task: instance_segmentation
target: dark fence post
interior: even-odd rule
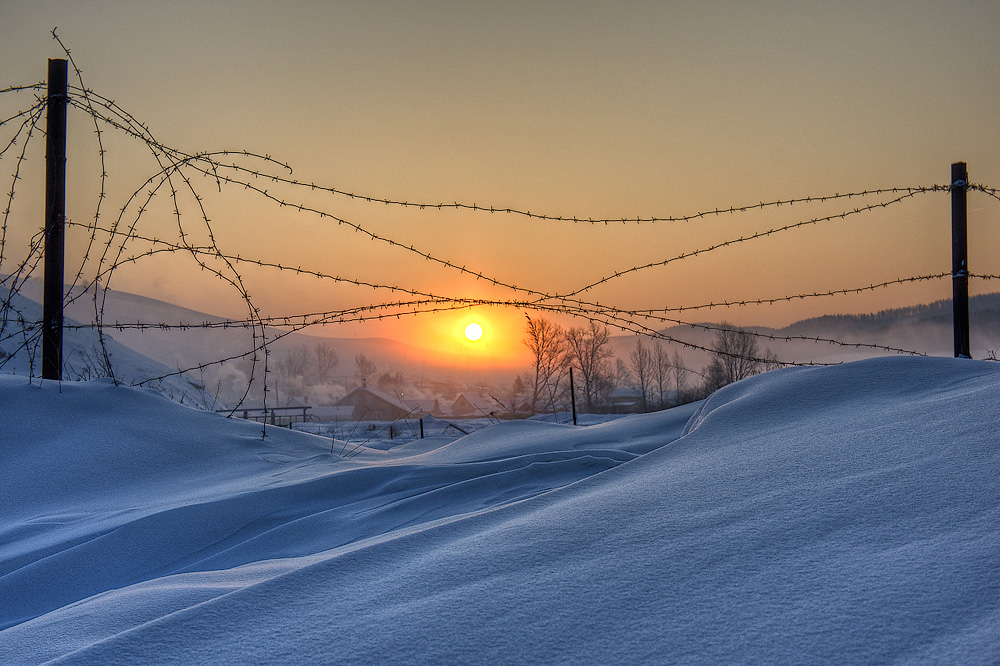
[[[66,114],[68,94],[67,59],[48,59],[48,68],[46,139],[46,191],[44,247],[43,329],[42,334],[42,379],[62,380],[63,289],[64,283],[64,239],[66,176]]]
[[[954,353],[956,358],[971,358],[970,340],[968,282],[967,231],[967,189],[968,179],[966,163],[958,162],[951,165],[951,181],[950,185],[952,209],[952,257],[954,336]]]
[[[573,374],[573,368],[572,365],[569,369],[570,381],[570,387],[571,401],[573,420],[573,424],[577,426],[577,414],[576,409],[575,390]]]

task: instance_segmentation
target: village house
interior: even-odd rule
[[[502,409],[496,401],[489,397],[474,393],[461,393],[452,405],[451,410],[451,415],[458,418],[470,418],[485,417],[497,414]]]
[[[363,386],[355,389],[334,404],[338,407],[352,407],[350,418],[356,420],[379,420],[392,421],[416,415],[416,407],[408,406],[401,400],[393,395],[378,389]]]
[[[417,418],[427,415],[440,415],[441,411],[439,403],[437,399],[401,399],[402,404],[411,410],[410,417]]]
[[[609,396],[609,403],[610,411],[614,413],[635,413],[643,411],[643,397],[642,392],[637,389],[629,387],[623,387],[615,390]]]

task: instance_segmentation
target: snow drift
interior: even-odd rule
[[[581,428],[528,422],[504,423],[460,439],[434,438],[343,460],[329,440],[273,429],[261,440],[259,426],[188,409],[149,392],[102,383],[29,385],[23,378],[0,377],[0,663],[140,664],[723,663],[997,663],[1000,659],[1000,485],[997,481],[1000,365],[970,360],[873,359],[837,367],[781,370],[732,385],[698,405]]]

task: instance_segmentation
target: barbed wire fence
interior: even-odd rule
[[[66,330],[95,330],[103,372],[118,382],[108,345],[109,332],[131,330],[240,329],[250,331],[251,343],[239,352],[134,381],[139,386],[155,386],[167,379],[240,360],[250,360],[247,387],[230,413],[235,413],[248,397],[256,377],[262,377],[264,409],[268,403],[269,355],[275,343],[289,335],[316,326],[416,317],[478,307],[507,308],[525,312],[562,315],[705,352],[721,353],[710,346],[671,335],[663,327],[676,326],[713,332],[729,330],[725,326],[679,319],[682,313],[860,294],[912,283],[948,280],[953,272],[934,272],[826,290],[641,309],[611,306],[586,297],[590,292],[633,275],[812,226],[823,226],[898,205],[913,198],[951,192],[955,184],[881,188],[791,198],[718,208],[684,215],[595,217],[539,213],[512,206],[417,201],[353,192],[320,183],[296,180],[292,166],[269,155],[246,151],[186,152],[160,142],[145,125],[114,100],[89,89],[69,50],[53,31],[74,73],[75,83],[68,86],[68,106],[93,121],[98,171],[93,217],[85,222],[66,220],[66,226],[83,233],[85,240],[62,305],[89,297],[92,321],[66,325]],[[849,204],[837,212],[810,215],[659,259],[614,270],[573,289],[557,290],[518,284],[347,218],[330,203],[317,203],[315,195],[361,204],[430,211],[450,210],[503,218],[514,216],[542,224],[625,226],[688,224],[784,207],[803,211],[813,204]],[[487,299],[442,293],[405,284],[386,283],[224,251],[217,237],[201,185],[205,181],[219,194],[235,189],[275,208],[291,210],[360,235],[381,247],[424,261],[453,275],[481,282],[507,296]],[[44,229],[31,236],[24,251],[15,256],[7,241],[26,164],[48,103],[43,82],[0,89],[0,98],[24,100],[13,114],[1,120],[0,159],[11,165],[0,230],[0,343],[15,344],[0,357],[0,370],[20,353],[28,355],[29,374],[33,376],[43,323],[16,299],[36,272],[43,256]],[[181,255],[233,292],[247,314],[242,318],[200,323],[106,321],[107,296],[116,272],[160,256]],[[372,302],[359,306],[282,316],[263,314],[250,293],[243,274],[248,269],[288,274],[324,283],[350,286],[370,291]],[[153,172],[109,213],[108,133],[135,143],[147,152],[155,165]],[[884,353],[922,355],[921,351],[875,342],[848,342],[820,336],[786,335],[750,330],[746,333],[767,342],[804,341]],[[154,204],[165,199],[175,230],[170,237],[153,230]],[[829,364],[822,361],[751,357],[756,362],[788,366]],[[962,187],[1000,201],[998,189],[969,182]],[[970,274],[977,280],[1000,280],[998,275]]]

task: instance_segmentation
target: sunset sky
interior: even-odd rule
[[[1000,188],[1000,4],[994,0],[857,2],[97,2],[0,0],[0,88],[45,80],[46,59],[64,55],[49,33],[54,27],[82,70],[86,85],[133,115],[163,144],[187,153],[232,150],[265,154],[293,168],[291,179],[372,197],[431,204],[456,202],[582,219],[680,217],[717,209],[875,189],[947,185],[951,162],[967,161],[972,182]],[[228,254],[444,297],[523,301],[568,294],[625,270],[626,274],[574,297],[616,308],[648,310],[837,290],[950,270],[950,206],[946,192],[919,194],[883,209],[810,225],[645,270],[627,271],[753,234],[894,199],[898,194],[783,206],[677,222],[575,223],[488,212],[402,208],[261,181],[272,196],[329,214],[399,245],[391,246],[332,219],[279,206],[247,189],[195,178],[219,248]],[[339,336],[382,335],[432,347],[508,356],[519,348],[525,313],[581,322],[544,310],[502,307],[333,326],[309,332]],[[199,268],[190,256],[163,255],[121,267],[111,286],[226,316],[245,317],[246,308],[234,288]],[[414,299],[413,295],[240,265],[239,274],[263,315],[292,315]],[[871,311],[947,298],[950,279],[888,287],[861,295],[806,299],[767,307],[720,308],[666,315],[685,320],[781,325],[822,313]],[[92,120],[74,108],[70,123],[68,216],[79,223],[93,222],[100,170]],[[131,194],[160,168],[142,143],[104,127],[109,177],[102,224],[110,225]],[[33,140],[8,227],[3,273],[41,225],[42,139]],[[970,192],[970,265],[973,273],[1000,274],[1000,200]],[[176,242],[178,223],[165,193],[143,214],[135,233]],[[183,201],[184,228],[199,240],[208,236],[196,201]],[[66,272],[79,268],[87,233],[71,228]],[[32,105],[32,93],[0,94],[0,117]],[[467,276],[410,250],[416,251],[528,291],[516,291]],[[472,344],[460,334],[473,318],[484,322],[484,339]],[[260,160],[242,159],[247,168],[287,176],[289,172]],[[9,153],[0,163],[5,192],[15,165]],[[976,281],[972,292],[997,291],[998,282]]]

